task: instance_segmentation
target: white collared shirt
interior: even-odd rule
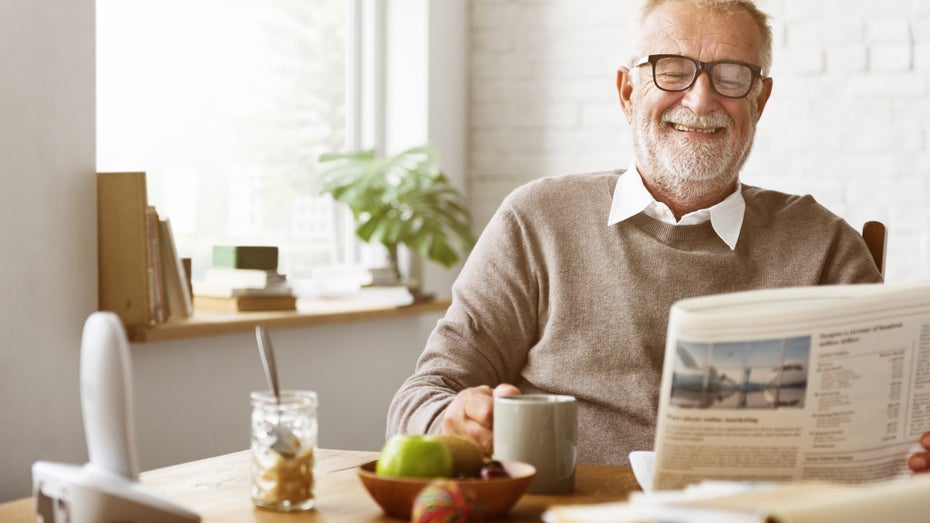
[[[635,162],[631,161],[629,168],[621,175],[615,188],[608,220],[608,226],[618,223],[642,212],[655,219],[674,225],[691,225],[703,223],[709,220],[716,234],[733,250],[737,243],[745,211],[745,202],[741,193],[741,184],[737,184],[735,191],[722,201],[708,208],[690,212],[677,221],[668,206],[661,202],[656,201],[645,187],[636,167]]]

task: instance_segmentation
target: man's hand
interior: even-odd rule
[[[484,385],[465,389],[458,393],[445,412],[440,431],[441,434],[457,434],[473,438],[482,448],[486,454],[490,455],[493,451],[493,397],[500,397],[517,395],[521,393],[518,388],[509,384],[500,384],[492,390],[489,386]]]
[[[907,463],[909,468],[916,473],[922,473],[930,471],[930,432],[926,432],[921,436],[920,443],[924,450],[923,452],[918,452],[910,456]]]

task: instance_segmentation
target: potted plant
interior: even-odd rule
[[[348,206],[356,221],[355,233],[365,243],[378,242],[386,248],[391,269],[399,282],[398,247],[403,245],[427,259],[450,268],[474,247],[475,238],[470,229],[470,215],[465,198],[449,181],[439,168],[436,151],[431,146],[418,146],[389,157],[377,157],[373,149],[341,153],[327,153],[320,156],[318,161],[325,166],[318,178],[320,192],[329,195]]]

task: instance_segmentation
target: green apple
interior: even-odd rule
[[[439,439],[433,436],[409,434],[394,436],[388,440],[382,449],[376,465],[376,474],[387,476],[414,477],[451,477],[453,467],[452,454],[446,445]]]

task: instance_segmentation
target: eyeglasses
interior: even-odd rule
[[[639,67],[648,63],[652,65],[654,83],[661,91],[678,92],[690,89],[703,69],[707,72],[715,92],[727,98],[742,98],[749,94],[756,80],[762,73],[762,67],[742,62],[730,61],[702,62],[685,56],[666,54],[656,54],[641,58],[634,63],[634,67]]]

